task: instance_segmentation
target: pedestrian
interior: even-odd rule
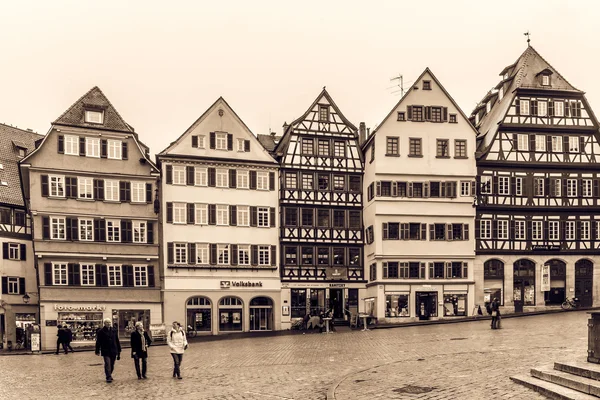
[[[134,359],[134,363],[138,379],[147,379],[146,373],[147,369],[148,346],[150,346],[152,342],[148,334],[144,329],[142,321],[138,321],[135,325],[135,330],[131,334],[131,344],[132,358]],[[140,370],[140,359],[142,365]]]
[[[491,309],[491,313],[492,317],[491,326],[492,329],[500,329],[500,312],[499,308],[500,304],[498,298],[494,298],[492,302],[490,307]]]
[[[62,324],[60,324],[56,327],[58,328],[57,333],[57,341],[56,350],[55,354],[58,355],[60,350],[61,346],[65,352],[65,354],[67,353],[67,349],[65,345],[65,332]]]
[[[174,362],[173,377],[178,379],[182,379],[180,370],[183,356],[184,352],[187,348],[188,344],[185,333],[180,324],[175,320],[172,325],[172,329],[167,336],[167,342]]]
[[[65,354],[69,353],[68,352],[67,349],[71,351],[71,352],[75,352],[74,351],[70,344],[72,342],[73,338],[73,334],[71,329],[66,325],[63,326],[64,332],[64,338],[65,342],[64,342],[63,346],[65,350]]]
[[[102,355],[104,362],[104,367],[107,383],[113,382],[112,373],[114,369],[115,360],[120,360],[121,347],[117,331],[111,327],[111,318],[106,318],[103,322],[104,327],[98,329],[96,339],[95,354],[99,356]]]

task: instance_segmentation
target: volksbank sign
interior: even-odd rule
[[[231,287],[240,288],[249,288],[262,287],[263,285],[262,281],[254,281],[256,282],[250,281],[220,281],[220,286],[222,289],[233,288]]]

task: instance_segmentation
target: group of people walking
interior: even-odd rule
[[[491,323],[491,329],[500,329],[500,323],[501,319],[500,310],[500,303],[498,298],[494,298],[488,305],[488,313],[491,314],[492,318]]]
[[[97,331],[95,352],[97,356],[102,356],[104,360],[104,370],[106,378],[106,382],[111,383],[113,379],[112,375],[114,371],[115,361],[120,360],[120,355],[122,350],[118,335],[118,331],[112,327],[112,322],[110,318],[106,318],[103,322],[103,327]],[[152,342],[151,338],[145,330],[141,321],[138,321],[135,325],[135,329],[131,334],[131,357],[134,361],[134,365],[138,379],[142,380],[147,378],[147,367],[148,349]],[[181,372],[181,365],[184,353],[188,346],[186,335],[179,322],[173,322],[171,331],[167,334],[167,342],[174,362],[173,371],[173,378],[182,379]]]
[[[57,333],[57,343],[55,355],[56,353],[58,356],[61,346],[63,349],[65,354],[68,354],[69,350],[74,353],[74,351],[70,344],[73,339],[73,335],[71,329],[66,325],[59,325]]]

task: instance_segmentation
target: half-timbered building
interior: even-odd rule
[[[184,133],[157,156],[162,173],[161,198],[163,213],[161,217],[161,255],[164,277],[164,313],[167,321],[178,320],[201,334],[210,335],[255,331],[268,331],[280,329],[281,308],[279,271],[277,266],[278,220],[277,164],[273,157],[262,147],[255,136],[224,99],[220,96]]]
[[[478,131],[478,169],[479,181],[477,202],[476,247],[478,268],[483,268],[484,279],[479,291],[485,295],[485,301],[497,296],[504,307],[517,312],[559,305],[568,297],[578,297],[584,306],[600,305],[598,282],[599,269],[594,260],[600,246],[600,193],[599,189],[600,175],[598,133],[598,123],[582,91],[572,85],[532,47],[528,46],[517,61],[500,71],[501,80],[494,89],[489,91],[473,112],[471,118]]]
[[[362,228],[362,183],[363,163],[358,142],[357,128],[347,120],[324,88],[306,112],[290,124],[284,126],[284,133],[274,150],[280,164],[280,225],[282,301],[289,306],[289,312],[284,321],[289,324],[291,319],[302,317],[309,313],[315,315],[332,308],[334,320],[347,320],[350,313],[358,314],[358,303],[365,284],[362,260],[363,239]]]
[[[365,263],[369,272],[365,311],[382,323],[399,323],[427,319],[437,319],[470,316],[474,311],[476,273],[473,267],[475,258],[473,233],[475,212],[473,205],[476,165],[474,156],[476,132],[467,118],[431,71],[427,68],[362,145],[365,158],[364,200],[365,250]]]

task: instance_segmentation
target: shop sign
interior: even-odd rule
[[[99,305],[61,305],[55,304],[54,306],[54,310],[57,311],[105,311],[107,306]]]
[[[326,270],[326,279],[329,280],[347,280],[347,268],[327,267]]]
[[[560,250],[560,246],[558,245],[533,245],[532,247],[532,251],[558,251]]]
[[[31,349],[32,353],[34,351],[41,351],[40,344],[40,333],[31,333],[30,337]]]
[[[546,292],[546,291],[550,291],[550,267],[548,264],[544,264],[541,268],[542,279],[541,282],[541,291]]]
[[[344,288],[346,285],[342,283],[330,283],[329,286],[331,288]]]
[[[238,288],[247,288],[262,287],[263,285],[262,281],[220,281],[220,288],[224,289],[228,289],[233,287]]]

